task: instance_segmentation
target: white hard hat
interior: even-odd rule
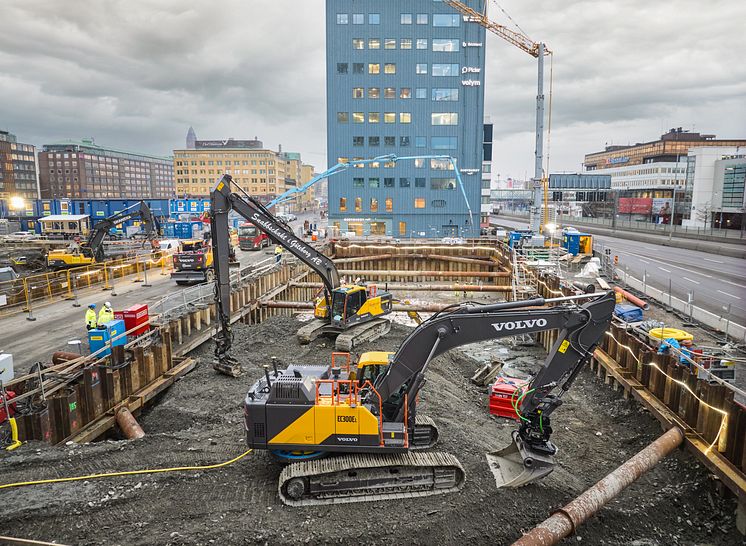
[[[109,308],[111,307],[111,303],[107,301],[106,301],[104,305],[105,305],[105,307]]]

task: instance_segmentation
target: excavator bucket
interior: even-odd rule
[[[532,449],[523,442],[516,431],[513,435],[513,440],[510,445],[500,450],[492,452],[486,454],[489,467],[496,480],[497,488],[517,488],[542,478],[552,472],[555,464],[553,456]]]

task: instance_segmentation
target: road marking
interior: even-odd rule
[[[662,267],[658,267],[658,269],[662,270],[668,273],[671,273],[671,271]]]
[[[705,261],[707,261],[717,263],[724,263],[724,262],[717,260],[705,258],[702,259]]]
[[[716,291],[718,292],[725,295],[726,295],[730,297],[735,298],[740,300],[741,298],[742,297],[738,296],[719,290]]]
[[[722,282],[724,282],[740,288],[746,288],[746,285],[742,285],[734,282],[722,279],[719,280]]]
[[[679,266],[671,264],[670,263],[645,256],[645,257],[654,262],[659,263],[685,271],[707,278],[713,278],[712,275],[707,275],[697,271],[689,269]],[[628,252],[622,252],[636,257],[639,259],[643,258],[641,255],[626,251]]]
[[[646,264],[649,264],[650,262],[646,260],[640,258],[639,261]]]
[[[688,281],[696,284],[700,284],[700,282],[698,281],[693,280],[684,276],[682,278]]]

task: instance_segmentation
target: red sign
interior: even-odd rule
[[[652,210],[652,205],[653,201],[652,198],[619,198],[618,213],[623,214],[650,214]]]

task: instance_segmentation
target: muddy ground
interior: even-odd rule
[[[252,453],[235,464],[214,470],[125,477],[0,490],[0,534],[72,544],[350,544],[508,544],[546,517],[551,509],[563,505],[662,433],[658,423],[646,412],[595,380],[589,372],[582,372],[564,404],[555,414],[553,439],[560,447],[557,470],[543,481],[518,490],[497,490],[483,454],[508,443],[514,422],[489,416],[486,389],[475,387],[468,380],[479,362],[457,350],[436,359],[429,368],[429,381],[421,395],[420,412],[433,418],[441,431],[438,449],[458,455],[467,473],[467,483],[460,493],[419,499],[292,509],[281,504],[275,490],[280,467],[263,452]],[[212,347],[208,344],[196,351],[202,360],[200,366],[162,395],[161,400],[139,418],[148,436],[138,441],[109,441],[58,448],[31,445],[1,456],[1,482],[7,482],[123,470],[209,464],[227,460],[245,451],[241,404],[247,388],[261,373],[261,366],[275,356],[282,362],[327,363],[332,343],[321,341],[300,347],[293,333],[300,323],[289,317],[275,317],[256,327],[237,326],[234,355],[242,359],[246,373],[239,380],[215,374],[210,365]],[[734,525],[735,504],[715,495],[710,475],[685,452],[677,451],[607,506],[566,543],[618,545],[739,544],[743,542]],[[517,347],[505,355],[507,345],[496,348],[514,369],[534,370],[542,356],[537,348]],[[394,350],[411,329],[396,323],[386,338],[359,349]],[[486,351],[470,353],[482,358]]]

